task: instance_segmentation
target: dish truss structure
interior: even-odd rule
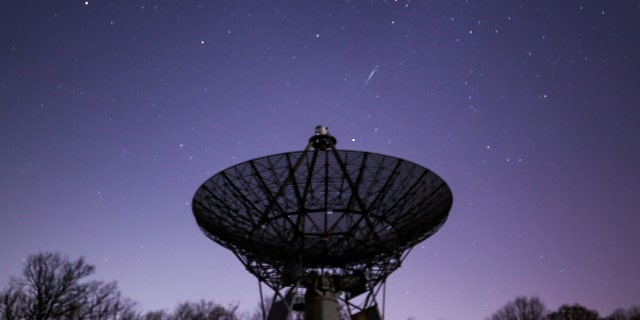
[[[270,320],[304,319],[309,320],[330,320],[347,319],[370,320],[382,319],[376,298],[382,289],[384,315],[384,285],[388,276],[400,266],[412,247],[436,233],[446,221],[452,205],[452,193],[446,182],[430,170],[409,161],[381,154],[336,149],[336,140],[325,127],[319,125],[304,151],[275,154],[237,164],[216,174],[202,184],[193,197],[192,210],[198,225],[207,237],[233,252],[243,264],[259,281],[263,318]],[[272,303],[266,309],[262,297],[263,284],[275,291]]]

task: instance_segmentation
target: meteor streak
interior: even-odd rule
[[[364,83],[365,87],[368,84],[374,75],[379,69],[379,66],[377,65],[375,65],[373,69],[370,73],[370,74]]]

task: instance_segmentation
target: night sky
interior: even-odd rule
[[[44,1],[3,0],[0,7],[0,287],[4,287],[11,275],[19,275],[25,256],[43,251],[59,251],[74,259],[83,256],[97,267],[96,280],[117,281],[123,294],[140,303],[141,310],[172,309],[180,302],[207,299],[224,305],[239,301],[241,310],[252,312],[259,299],[257,281],[229,251],[207,239],[196,225],[190,202],[197,188],[210,176],[236,163],[271,154],[303,150],[316,125],[326,125],[338,140],[337,148],[386,154],[412,161],[433,170],[450,185],[455,199],[448,221],[437,234],[417,246],[387,283],[386,319],[483,319],[519,295],[538,295],[550,310],[576,302],[605,314],[640,302],[640,1],[210,1]]]

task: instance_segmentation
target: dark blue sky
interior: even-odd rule
[[[0,284],[19,272],[26,255],[52,249],[74,257],[84,256],[96,266],[98,279],[117,280],[124,294],[141,303],[144,310],[174,307],[180,301],[206,299],[221,303],[240,302],[243,310],[252,311],[258,300],[257,282],[231,253],[201,235],[189,207],[194,192],[205,179],[227,167],[260,156],[303,149],[316,124],[325,124],[338,139],[338,148],[388,154],[426,166],[447,181],[454,192],[454,205],[448,221],[438,234],[417,246],[389,281],[387,289],[387,319],[483,319],[518,295],[539,295],[550,309],[576,302],[605,314],[640,302],[640,209],[640,130],[638,126],[640,99],[640,3],[636,1],[341,1],[288,2],[106,1],[8,1],[0,3],[0,250]]]

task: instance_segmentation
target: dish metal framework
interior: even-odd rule
[[[216,174],[202,184],[194,195],[192,209],[198,225],[207,237],[232,251],[249,271],[270,288],[284,301],[285,297],[301,287],[312,288],[318,276],[328,276],[334,291],[345,293],[341,298],[348,308],[353,307],[361,311],[376,304],[375,295],[390,274],[397,269],[412,247],[436,233],[446,221],[452,205],[452,193],[445,181],[428,169],[409,161],[376,153],[335,149],[336,139],[319,125],[304,151],[275,154],[237,164]],[[351,299],[366,292],[370,292],[359,305],[349,303]],[[284,288],[289,288],[288,293],[280,294]]]

